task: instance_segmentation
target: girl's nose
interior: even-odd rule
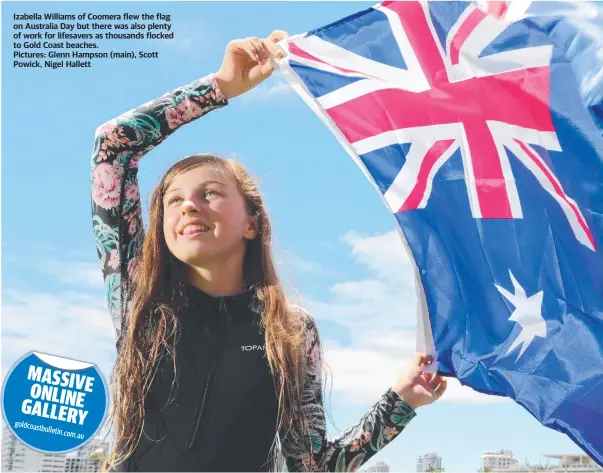
[[[183,203],[181,207],[182,215],[187,215],[185,214],[191,213],[198,212],[198,203],[193,199],[188,199],[183,202]]]
[[[203,210],[207,203],[204,199],[202,199],[195,197],[191,197],[186,199],[181,206],[182,215],[186,215],[188,213],[194,213],[203,211]]]

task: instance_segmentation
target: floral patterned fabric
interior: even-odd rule
[[[139,160],[180,127],[227,103],[211,75],[178,88],[121,115],[97,128],[92,159],[92,206],[94,234],[105,283],[108,305],[118,337],[118,347],[128,306],[128,283],[144,234],[137,174]],[[303,413],[306,424],[305,432],[288,431],[279,433],[280,447],[289,471],[354,471],[395,438],[415,415],[411,407],[389,388],[359,422],[334,439],[327,439],[322,393],[322,362],[319,334],[313,319],[308,315],[306,350],[308,370],[303,392]]]
[[[359,422],[332,439],[326,438],[326,425],[323,403],[322,380],[322,352],[319,334],[313,319],[306,312],[307,320],[306,355],[308,363],[308,369],[302,398],[304,418],[308,424],[306,432],[281,432],[282,450],[289,471],[334,471],[338,472],[355,471],[365,463],[376,453],[396,438],[412,418],[416,415],[413,409],[395,392],[389,389],[385,392]]]

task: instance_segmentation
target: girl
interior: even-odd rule
[[[92,163],[93,226],[108,295],[108,302],[118,336],[118,356],[112,377],[115,446],[103,467],[115,471],[258,471],[281,470],[285,461],[289,471],[354,471],[397,436],[415,415],[415,408],[435,401],[446,389],[445,379],[421,372],[431,359],[420,353],[361,420],[334,440],[327,440],[323,405],[321,344],[316,326],[310,314],[289,305],[279,282],[271,253],[271,227],[259,190],[240,164],[205,153],[188,156],[171,167],[151,194],[149,231],[144,236],[137,179],[138,160],[181,127],[258,85],[274,71],[274,58],[282,57],[276,43],[287,35],[277,30],[266,39],[250,38],[229,43],[220,71],[176,89],[97,128]]]

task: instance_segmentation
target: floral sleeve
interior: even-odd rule
[[[305,433],[290,431],[280,433],[283,454],[289,471],[334,471],[339,472],[356,471],[376,453],[390,443],[405,427],[416,414],[412,408],[395,392],[388,388],[357,424],[350,427],[334,439],[326,439],[326,426],[322,395],[322,359],[319,335],[314,321],[309,317],[306,342],[307,375],[304,387],[302,402],[302,410],[306,425]]]
[[[121,115],[97,128],[92,159],[92,201],[93,229],[103,274],[109,308],[119,341],[121,335],[123,315],[126,306],[129,277],[144,236],[139,191],[137,179],[138,163],[141,157],[158,145],[181,126],[198,118],[210,111],[228,104],[211,75],[178,88]]]

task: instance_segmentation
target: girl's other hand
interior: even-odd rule
[[[215,79],[221,91],[226,98],[230,99],[250,90],[269,77],[275,69],[274,62],[270,58],[279,59],[283,57],[282,51],[278,48],[277,43],[288,36],[286,32],[279,30],[275,30],[266,38],[262,39],[255,37],[231,41],[227,47],[221,68],[215,75]]]

